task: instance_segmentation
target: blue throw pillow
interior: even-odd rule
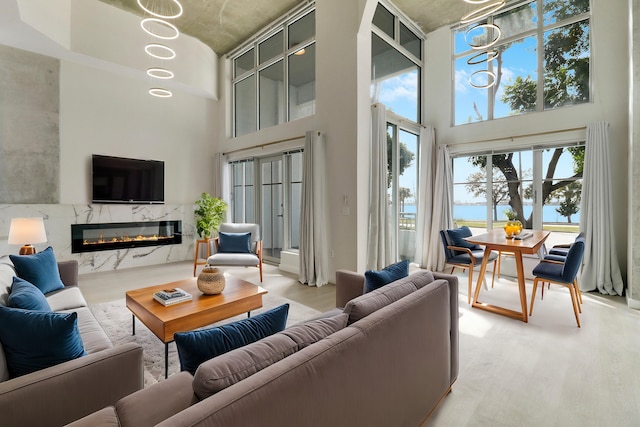
[[[10,307],[28,310],[51,312],[51,309],[44,295],[37,287],[25,280],[14,276],[11,289],[11,292],[8,298],[7,305]]]
[[[401,278],[407,277],[409,273],[409,260],[404,260],[397,263],[390,265],[379,271],[369,270],[365,272],[365,293],[372,291]]]
[[[284,304],[278,307],[257,315],[243,320],[213,328],[188,332],[175,333],[174,338],[177,348],[182,371],[188,371],[193,375],[200,364],[216,356],[257,341],[268,336],[272,335],[285,329],[290,304]]]
[[[17,272],[17,276],[33,284],[45,294],[56,290],[63,289],[64,285],[61,279],[56,259],[52,247],[48,248],[38,253],[31,255],[11,255],[9,256]]]
[[[5,354],[10,377],[17,377],[68,361],[86,355],[77,325],[77,313],[60,313],[31,311],[0,306],[0,338]]]
[[[218,252],[225,253],[251,253],[251,232],[241,233],[233,233],[219,232],[219,247]]]
[[[463,226],[457,229],[447,230],[449,237],[451,245],[454,246],[471,249],[472,250],[479,249],[478,245],[470,243],[464,239],[467,237],[471,237],[472,233],[468,226]]]

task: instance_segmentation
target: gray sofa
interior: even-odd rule
[[[207,375],[201,375],[201,371],[212,372],[217,359],[224,358],[231,360],[240,356],[237,352],[258,354],[258,342],[207,361],[200,366],[193,377],[188,372],[182,372],[122,399],[115,406],[105,408],[70,425],[74,427],[89,426],[284,426],[327,426],[350,425],[383,426],[417,426],[424,422],[450,390],[458,371],[458,282],[457,277],[421,271],[363,295],[363,276],[343,271],[337,275],[338,304],[346,307],[323,314],[320,321],[349,320],[346,326],[208,397],[202,396],[201,389],[207,386]],[[293,328],[307,328],[319,319],[314,319],[286,329],[279,334],[285,334]]]
[[[78,327],[87,355],[67,362],[25,375],[10,379],[3,350],[0,344],[0,426],[61,426],[92,413],[106,406],[115,404],[119,399],[143,388],[143,354],[141,345],[132,343],[114,347],[89,309],[78,285],[78,265],[76,261],[57,262],[61,278],[66,288],[45,295],[53,312],[76,312],[78,316]],[[0,261],[0,304],[6,305],[15,270],[8,256],[1,256]]]

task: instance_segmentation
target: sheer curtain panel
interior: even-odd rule
[[[305,137],[301,207],[300,234],[300,245],[299,254],[300,266],[299,281],[310,286],[321,286],[328,283],[328,252],[326,212],[327,203],[325,178],[326,174],[326,166],[324,138],[320,132],[308,131]]]
[[[613,224],[614,220],[613,213],[608,127],[608,122],[594,122],[587,125],[585,155],[583,173],[583,181],[580,228],[585,234],[586,245],[583,261],[584,265],[580,282],[581,290],[588,291],[597,290],[604,295],[622,295],[624,285],[622,279],[617,257]]]
[[[420,147],[418,164],[420,190],[418,198],[417,216],[416,223],[416,262],[422,267],[428,265],[430,250],[429,240],[431,235],[431,230],[433,223],[434,189],[435,149],[435,131],[432,126],[428,126],[420,130]]]
[[[388,211],[389,207],[387,192],[387,127],[385,106],[379,103],[372,105],[371,136],[369,206],[368,240],[366,265],[368,270],[379,270],[394,262],[392,254],[393,244],[391,237]]]
[[[437,155],[437,163],[434,181],[432,225],[430,231],[430,235],[426,238],[425,243],[428,255],[425,265],[422,267],[435,271],[443,271],[445,264],[445,259],[440,238],[439,231],[445,229],[451,229],[453,226],[453,218],[452,214],[453,204],[453,175],[451,157],[447,146],[438,146]]]

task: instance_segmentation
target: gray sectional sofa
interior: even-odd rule
[[[291,327],[282,332],[203,363],[192,377],[187,371],[173,375],[166,380],[124,397],[116,403],[75,422],[71,426],[136,426],[327,426],[350,425],[383,426],[417,426],[425,421],[443,398],[449,393],[458,373],[458,282],[456,277],[422,270],[363,295],[364,276],[344,271],[337,273],[337,305],[344,307]],[[294,337],[297,344],[287,344],[286,334]],[[299,345],[301,337],[312,340]],[[213,394],[212,385],[222,389]]]
[[[4,352],[0,344],[0,426],[60,426],[83,417],[109,405],[113,405],[120,399],[143,388],[143,352],[140,345],[132,343],[114,347],[89,309],[78,285],[78,265],[76,261],[57,262],[64,288],[45,295],[53,312],[76,312],[78,328],[87,355],[18,377],[10,378]],[[16,272],[8,256],[1,256],[0,261],[0,304],[6,306],[13,279]]]

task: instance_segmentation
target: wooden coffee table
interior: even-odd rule
[[[221,294],[215,295],[204,295],[197,289],[197,278],[193,278],[139,289],[126,292],[126,306],[132,313],[132,334],[135,335],[135,321],[136,317],[156,335],[165,345],[165,379],[168,375],[168,344],[173,341],[174,333],[193,330],[246,312],[250,318],[250,311],[262,307],[262,295],[267,293],[267,290],[241,279],[225,275],[226,283],[225,288]],[[165,306],[154,300],[153,295],[156,291],[179,287],[193,295],[193,300],[169,306]]]

